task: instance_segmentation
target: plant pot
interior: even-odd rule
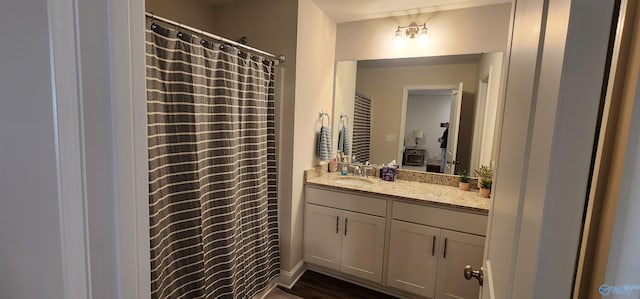
[[[490,189],[480,188],[479,190],[479,194],[481,197],[488,198],[490,197]]]
[[[468,182],[464,183],[465,182],[460,182],[459,185],[459,189],[464,191],[468,191],[470,187],[470,184]]]
[[[480,189],[482,188],[482,181],[484,180],[491,181],[491,178],[479,177],[477,177],[477,188]]]

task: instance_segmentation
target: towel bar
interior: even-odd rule
[[[340,119],[342,122],[342,119],[346,119],[344,123],[345,126],[348,126],[348,115],[346,115],[343,113],[341,113],[340,115]]]
[[[319,119],[320,117],[322,121],[322,126],[324,126],[324,116],[328,117],[327,118],[328,123],[327,123],[329,126],[330,122],[330,117],[328,113],[321,111],[320,111],[319,115]]]

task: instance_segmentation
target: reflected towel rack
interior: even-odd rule
[[[331,124],[330,123],[330,117],[328,113],[321,111],[320,110],[319,117],[320,118],[322,122],[322,126],[324,126],[324,116],[326,116],[327,120],[327,125]]]
[[[348,115],[345,115],[343,112],[342,114],[341,112],[340,117],[341,122],[344,118],[345,120],[343,127],[344,126],[348,126]]]

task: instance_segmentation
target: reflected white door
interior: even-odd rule
[[[449,121],[448,139],[446,151],[446,162],[445,169],[444,173],[449,174],[455,174],[455,169],[457,162],[456,156],[457,150],[458,139],[459,125],[459,120],[461,111],[461,107],[463,90],[463,84],[464,83],[460,82],[457,90],[453,90],[452,104],[451,107]]]

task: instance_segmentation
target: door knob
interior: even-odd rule
[[[464,269],[464,275],[465,279],[470,280],[474,278],[478,279],[480,287],[481,286],[483,285],[483,276],[484,268],[482,267],[478,270],[474,271],[471,265],[466,265]]]

